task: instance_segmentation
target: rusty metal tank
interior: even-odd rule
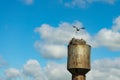
[[[69,42],[68,49],[68,54],[67,67],[68,71],[72,74],[72,80],[85,80],[85,75],[90,69],[90,54],[91,46],[87,44],[86,45],[86,41],[82,39],[78,39],[72,38],[73,39]],[[77,76],[80,75],[82,76]]]

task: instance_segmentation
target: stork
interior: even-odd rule
[[[80,32],[80,29],[85,29],[85,27],[77,28],[79,27],[74,26],[72,27],[76,29],[76,34],[79,30]]]

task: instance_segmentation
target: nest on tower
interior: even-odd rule
[[[70,40],[69,44],[76,45],[80,44],[81,45],[85,45],[86,43],[86,41],[82,39],[78,39],[72,38],[72,40]]]

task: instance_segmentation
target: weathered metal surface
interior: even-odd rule
[[[90,69],[90,47],[87,45],[70,45],[68,49],[69,49],[68,54],[68,68],[86,68]]]
[[[81,39],[75,39],[73,38],[70,42],[68,46],[68,56],[67,69],[73,74],[86,74],[90,69],[90,52],[91,46],[87,44],[86,43],[83,39],[79,40]]]
[[[72,80],[85,80],[86,76],[85,78],[85,75],[72,75]]]

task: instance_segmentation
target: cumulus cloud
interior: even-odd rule
[[[24,75],[24,79],[28,80],[32,79],[37,80],[69,80],[71,77],[70,73],[68,72],[66,68],[66,64],[60,64],[53,62],[48,62],[46,66],[42,68],[40,65],[40,63],[36,60],[28,60],[26,64],[23,66],[23,70],[22,75]]]
[[[97,60],[92,63],[92,67],[91,71],[87,74],[87,79],[90,80],[95,80],[93,79],[97,80],[101,80],[105,79],[106,80],[110,80],[114,79],[115,80],[119,80],[120,76],[120,72],[119,74],[120,68],[120,63],[119,62],[120,58],[117,58],[113,59],[105,59]]]
[[[25,74],[28,79],[33,78],[35,80],[46,80],[44,75],[43,74],[41,67],[38,61],[36,60],[30,60],[24,65],[23,70],[24,76]]]
[[[76,35],[76,34],[72,27],[74,25],[78,27],[83,27],[82,23],[78,21],[74,21],[76,22],[70,23],[66,22],[60,23],[57,27],[51,26],[48,24],[43,24],[39,27],[35,29],[35,32],[38,32],[40,34],[40,38],[41,38],[47,43],[61,44],[65,44],[69,42],[68,41],[73,37],[77,37],[80,38],[80,36],[86,39],[89,39],[90,37],[88,33],[84,31],[81,30],[81,34],[80,32],[79,35]]]
[[[66,66],[66,64],[60,64],[52,62],[49,62],[45,68],[44,69],[46,76],[47,76],[47,80],[70,80],[71,78],[71,74],[67,71]]]
[[[36,60],[31,60],[33,59],[29,60],[24,64],[22,69],[18,70],[20,69],[10,68],[5,71],[6,77],[5,75],[6,79],[7,80],[15,80],[19,79],[26,80],[62,80],[60,79],[65,80],[69,80],[71,76],[69,72],[68,72],[66,68],[66,64],[60,64],[53,62],[49,62],[45,67],[41,67],[40,63]]]
[[[54,27],[47,24],[44,24],[39,27],[35,29],[35,32],[39,33],[41,41],[37,41],[35,42],[35,46],[39,52],[40,52],[43,57],[48,58],[52,58],[59,59],[65,57],[67,54],[67,49],[66,45],[67,45],[71,38],[75,37],[77,38],[81,38],[81,37],[88,41],[90,40],[90,35],[85,31],[80,30],[82,31],[78,34],[80,35],[76,35],[75,31],[73,30],[72,26],[75,25],[79,27],[83,27],[82,23],[78,21],[76,21],[72,23],[71,24],[66,22],[64,22],[58,25],[58,27]]]
[[[53,62],[48,62],[46,66],[42,67],[41,67],[39,62],[36,60],[28,60],[26,64],[24,64],[23,69],[23,71],[13,68],[8,69],[6,70],[6,74],[7,80],[9,77],[9,80],[12,79],[12,80],[14,79],[16,80],[17,78],[18,77],[24,80],[70,80],[72,76],[67,70],[66,64],[60,64]],[[120,76],[120,57],[112,59],[108,58],[97,60],[96,60],[91,63],[92,64],[91,68],[92,67],[91,71],[86,74],[86,78],[88,78],[85,80],[101,80],[105,79],[106,80],[119,80]],[[19,76],[22,74],[23,75],[29,76],[29,78],[23,78],[23,76]]]
[[[113,20],[113,24],[110,29],[106,28],[103,28],[94,35],[94,36],[87,32],[88,31],[82,30],[77,34],[76,34],[74,29],[71,27],[74,25],[80,27],[78,28],[83,27],[84,27],[82,23],[78,21],[72,22],[74,23],[69,23],[65,22],[61,23],[56,27],[52,26],[48,24],[43,24],[39,27],[35,28],[35,32],[39,33],[40,40],[35,42],[35,47],[40,53],[43,57],[48,58],[60,59],[64,57],[66,57],[67,51],[67,46],[72,37],[78,38],[82,38],[89,44],[93,47],[106,47],[110,49],[111,50],[117,51],[118,50],[119,52],[120,48],[120,16],[117,17],[117,18]]]
[[[6,79],[6,80],[17,79],[19,77],[20,77],[21,74],[19,70],[14,68],[10,68],[5,71]]]
[[[45,76],[46,75],[42,73],[44,72],[42,69],[39,62],[36,60],[31,60],[33,59],[29,60],[23,65],[23,66],[20,70],[15,68],[10,68],[6,70],[5,71],[5,77],[6,79],[4,80],[20,80],[18,79],[23,80],[47,80]]]
[[[118,16],[113,22],[113,26],[112,27],[113,31],[117,31],[115,32],[120,31],[120,16]]]
[[[117,1],[115,0],[72,0],[68,2],[63,3],[66,5],[64,6],[71,7],[75,7],[75,6],[83,8],[92,3],[96,3],[94,2],[98,3],[97,2],[111,4],[113,4]],[[64,1],[65,0],[61,1],[64,2]]]
[[[36,42],[35,44],[39,51],[40,51],[41,55],[45,57],[46,58],[54,58],[58,59],[66,56],[67,51],[66,46],[62,45],[52,44],[44,44],[40,42]]]
[[[105,28],[101,30],[100,30],[98,34],[96,36],[96,41],[99,46],[103,46],[107,47],[112,50],[119,50],[120,48],[120,33],[119,32],[115,32],[112,30],[110,30]]]
[[[113,27],[112,25],[111,29],[104,28],[102,29],[96,34],[95,39],[96,44],[100,46],[104,46],[107,47],[112,50],[120,50],[120,31],[119,33],[120,27],[120,16],[116,18],[113,22]]]

